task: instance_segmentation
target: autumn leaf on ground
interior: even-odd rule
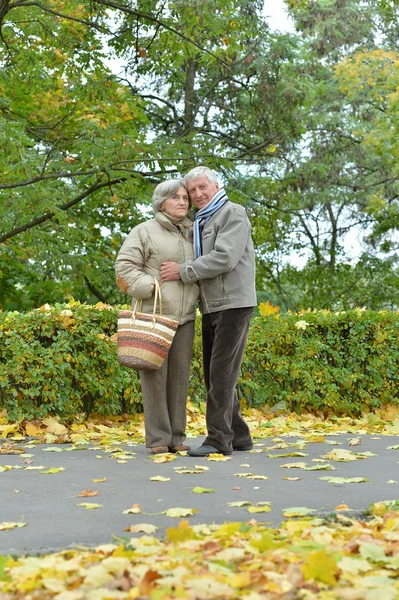
[[[191,516],[198,511],[196,509],[176,508],[170,508],[172,509],[168,509],[162,513],[169,517],[178,518],[190,516]]]
[[[283,510],[283,516],[288,518],[295,517],[299,517],[306,516],[315,512],[316,512],[316,509],[312,509],[305,507],[291,507]]]
[[[235,507],[239,507],[248,506],[252,505],[252,502],[248,501],[234,501],[232,502],[227,502],[228,506]]]
[[[310,467],[305,467],[304,470],[305,471],[327,470],[336,470],[336,467],[328,463],[323,463],[315,465],[314,465]]]
[[[213,453],[208,455],[208,461],[223,462],[230,460],[233,457],[229,456],[226,456],[222,454],[218,453]]]
[[[302,479],[299,477],[283,477],[284,480],[291,481],[298,481]]]
[[[160,528],[156,526],[151,524],[139,524],[137,525],[133,525],[124,529],[124,531],[127,531],[131,533],[145,533],[150,535],[156,532],[156,530]]]
[[[287,458],[300,457],[304,457],[308,456],[308,453],[300,452],[292,452],[290,453],[271,454],[267,454],[268,459],[269,458]]]
[[[41,430],[31,423],[27,423],[25,426],[25,432],[27,436],[31,437],[35,437],[41,435]]]
[[[21,528],[26,526],[27,524],[28,523],[20,522],[0,522],[0,531],[5,530],[10,530],[16,528]]]
[[[79,493],[76,497],[90,497],[97,496],[99,495],[99,491],[93,491],[89,489],[88,489]]]
[[[349,446],[353,446],[362,444],[362,439],[360,438],[353,438],[349,440],[348,444]]]
[[[197,536],[194,531],[192,527],[190,527],[187,520],[182,520],[179,524],[177,528],[167,528],[165,532],[167,539],[171,542],[175,544],[189,540],[197,539]]]
[[[139,504],[136,503],[130,508],[122,511],[123,514],[138,514],[141,512],[141,508]]]
[[[198,486],[193,488],[192,492],[197,494],[212,493],[216,491],[214,490],[216,489],[208,488],[198,487]]]
[[[305,469],[303,468],[307,467],[307,463],[303,462],[294,462],[290,463],[286,463],[282,465],[279,466],[282,468],[289,468],[287,469],[296,468]]]
[[[347,462],[366,458],[374,455],[371,453],[357,453],[350,450],[342,449],[334,449],[326,454],[323,458],[330,460],[334,460],[340,462]]]
[[[254,506],[249,506],[247,509],[249,513],[256,513],[271,512],[271,508],[269,504],[265,504],[261,505],[260,504],[259,502],[258,505]]]
[[[302,568],[303,573],[306,580],[313,579],[331,585],[336,585],[339,568],[336,562],[330,555],[326,553],[325,549],[315,552],[311,552],[308,556]]]
[[[93,503],[89,503],[83,502],[85,503],[80,503],[75,506],[82,507],[83,507],[88,510],[97,509],[103,506],[100,504]]]
[[[67,428],[63,425],[55,418],[51,416],[49,416],[42,420],[42,422],[46,427],[48,432],[52,434],[59,435],[66,433],[68,432]]]
[[[201,469],[195,468],[197,469],[192,469],[185,467],[175,467],[174,469],[177,474],[202,474],[204,471]]]
[[[57,467],[59,468],[54,467],[46,470],[43,470],[39,473],[42,474],[56,474],[65,470],[65,468],[63,467]]]
[[[154,481],[165,482],[169,481],[172,479],[169,477],[164,477],[159,475],[159,476],[150,477],[150,481]]]
[[[107,481],[107,477],[103,477],[105,478],[97,479],[93,479],[91,480],[95,483],[98,483]]]
[[[349,478],[339,477],[327,476],[323,476],[325,477],[319,477],[320,480],[325,480],[329,483],[336,484],[353,483],[357,483],[368,482],[370,481],[366,478],[358,477]]]

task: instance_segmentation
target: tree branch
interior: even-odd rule
[[[9,10],[20,7],[34,6],[48,13],[59,17],[77,22],[88,26],[93,28],[102,33],[110,33],[109,29],[101,26],[93,22],[82,19],[77,18],[70,15],[58,12],[47,7],[41,3],[36,1],[30,0],[17,0],[9,6]],[[7,2],[7,0],[0,0],[0,19],[2,15],[1,10],[1,2]]]
[[[195,41],[165,22],[159,19],[152,14],[139,11],[110,0],[93,0],[93,3],[102,5],[143,19],[147,20],[160,26],[171,32],[187,42],[198,48],[198,49],[212,57],[225,66],[229,67],[233,66],[205,48]]]

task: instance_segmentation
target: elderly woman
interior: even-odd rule
[[[168,355],[161,368],[155,371],[140,371],[140,376],[143,398],[146,447],[151,448],[154,454],[190,450],[189,446],[184,445],[186,422],[186,404],[194,331],[195,307],[199,293],[197,284],[184,284],[181,280],[162,283],[160,276],[161,263],[165,261],[174,261],[180,263],[194,259],[191,228],[192,222],[187,218],[190,202],[183,178],[160,183],[154,190],[152,201],[155,218],[133,228],[122,245],[115,264],[118,288],[133,297],[133,304],[137,299],[143,301],[142,312],[152,313],[154,300],[155,278],[159,281],[161,288],[163,316],[175,319],[179,324]]]

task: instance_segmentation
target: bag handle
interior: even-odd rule
[[[158,280],[154,279],[155,288],[154,297],[154,304],[152,316],[152,328],[154,328],[156,324],[156,308],[159,300],[159,315],[162,316],[162,299],[160,287]],[[137,299],[133,310],[131,319],[132,325],[136,317],[136,314],[139,302],[140,302],[139,311],[140,313],[142,310],[142,301]]]

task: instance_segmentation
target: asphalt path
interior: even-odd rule
[[[0,522],[27,523],[23,527],[0,531],[0,554],[35,554],[82,546],[91,547],[138,535],[126,531],[131,525],[152,524],[159,527],[154,535],[163,536],[167,527],[177,527],[181,519],[168,516],[162,513],[171,508],[195,509],[193,516],[187,517],[191,525],[255,520],[270,523],[270,527],[279,526],[284,519],[283,511],[294,506],[315,509],[315,515],[328,516],[340,505],[347,505],[351,514],[360,515],[374,502],[399,499],[399,450],[387,449],[399,443],[398,437],[361,435],[361,444],[352,446],[353,435],[326,435],[325,442],[301,444],[302,437],[281,437],[279,442],[273,438],[258,440],[252,452],[235,452],[228,461],[216,461],[179,455],[172,461],[157,464],[143,445],[114,446],[111,453],[97,445],[82,447],[20,444],[15,447],[24,450],[23,454],[0,454]],[[326,461],[336,469],[306,471],[299,467],[288,468],[281,465],[306,462],[307,467],[321,466],[324,455],[335,449],[348,450],[358,453],[371,452],[373,456],[348,462]],[[228,506],[232,502],[249,501],[254,506],[270,501],[271,512],[249,514],[247,506]],[[367,482],[333,484],[319,478],[326,476],[349,478],[367,478]],[[89,509],[77,505],[84,502],[100,504],[101,508]],[[125,510],[138,505],[141,511],[137,514],[123,514]],[[96,496],[76,497],[85,490],[98,491]],[[195,487],[215,490],[208,493],[193,493]],[[188,439],[192,447],[197,447],[203,438]],[[307,456],[278,456],[300,451]],[[156,476],[167,477],[169,481],[151,481]],[[54,473],[43,473],[50,468],[64,469]],[[186,469],[199,473],[180,473]],[[209,470],[196,469],[196,464]],[[282,449],[283,441],[290,445]]]

